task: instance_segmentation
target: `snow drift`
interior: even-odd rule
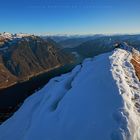
[[[133,67],[130,62],[131,57],[131,53],[121,49],[117,49],[112,52],[104,54],[96,57],[92,59],[86,59],[81,66],[80,64],[75,68],[71,72],[55,78],[51,79],[49,83],[42,89],[27,99],[19,110],[7,121],[0,126],[0,140],[124,140],[140,140],[140,119],[139,115],[140,109],[135,105],[139,103],[140,84],[135,74]]]

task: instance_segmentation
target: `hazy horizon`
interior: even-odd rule
[[[2,31],[4,32],[0,32],[0,34],[7,33],[14,34],[12,35],[17,34],[27,34],[31,35],[29,34],[33,35],[46,36],[94,36],[99,35],[108,36],[123,35],[140,35],[140,32],[136,33],[105,33],[95,34],[97,33],[93,34],[95,33],[87,34],[80,34],[76,33],[72,34],[66,33],[53,33],[55,34],[49,33],[37,33],[23,32],[14,32]]]

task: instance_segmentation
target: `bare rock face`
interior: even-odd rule
[[[73,59],[71,55],[67,54],[61,50],[60,49],[58,44],[53,41],[49,39],[47,41],[42,39],[42,38],[35,36],[26,36],[28,37],[23,37],[19,39],[10,40],[7,44],[7,42],[1,47],[0,54],[0,88],[7,87],[16,82],[21,81],[28,80],[29,78],[44,72],[47,71],[51,70],[57,67],[59,67],[68,63],[70,63],[74,60],[71,59]]]

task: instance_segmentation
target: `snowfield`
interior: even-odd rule
[[[133,67],[130,62],[131,57],[131,53],[126,51],[122,49],[117,49],[112,52],[101,55],[94,58],[88,59],[85,60],[82,65],[79,65],[72,70],[72,72],[62,75],[62,76],[51,79],[49,83],[43,88],[39,91],[34,94],[27,99],[19,110],[8,120],[0,126],[0,140],[140,140],[140,114],[139,116],[140,108],[140,101],[139,97],[140,93],[140,83],[137,78]]]

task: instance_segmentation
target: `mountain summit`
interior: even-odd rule
[[[140,130],[140,118],[138,102],[140,93],[140,83],[135,73],[134,67],[131,63],[132,54],[126,50],[120,49],[115,49],[114,51],[109,53],[103,54],[94,58],[88,59],[85,60],[82,65],[79,65],[72,70],[72,72],[62,75],[62,76],[51,79],[49,83],[43,88],[39,91],[34,94],[26,100],[22,106],[11,118],[0,126],[0,140],[140,140],[139,128]]]

